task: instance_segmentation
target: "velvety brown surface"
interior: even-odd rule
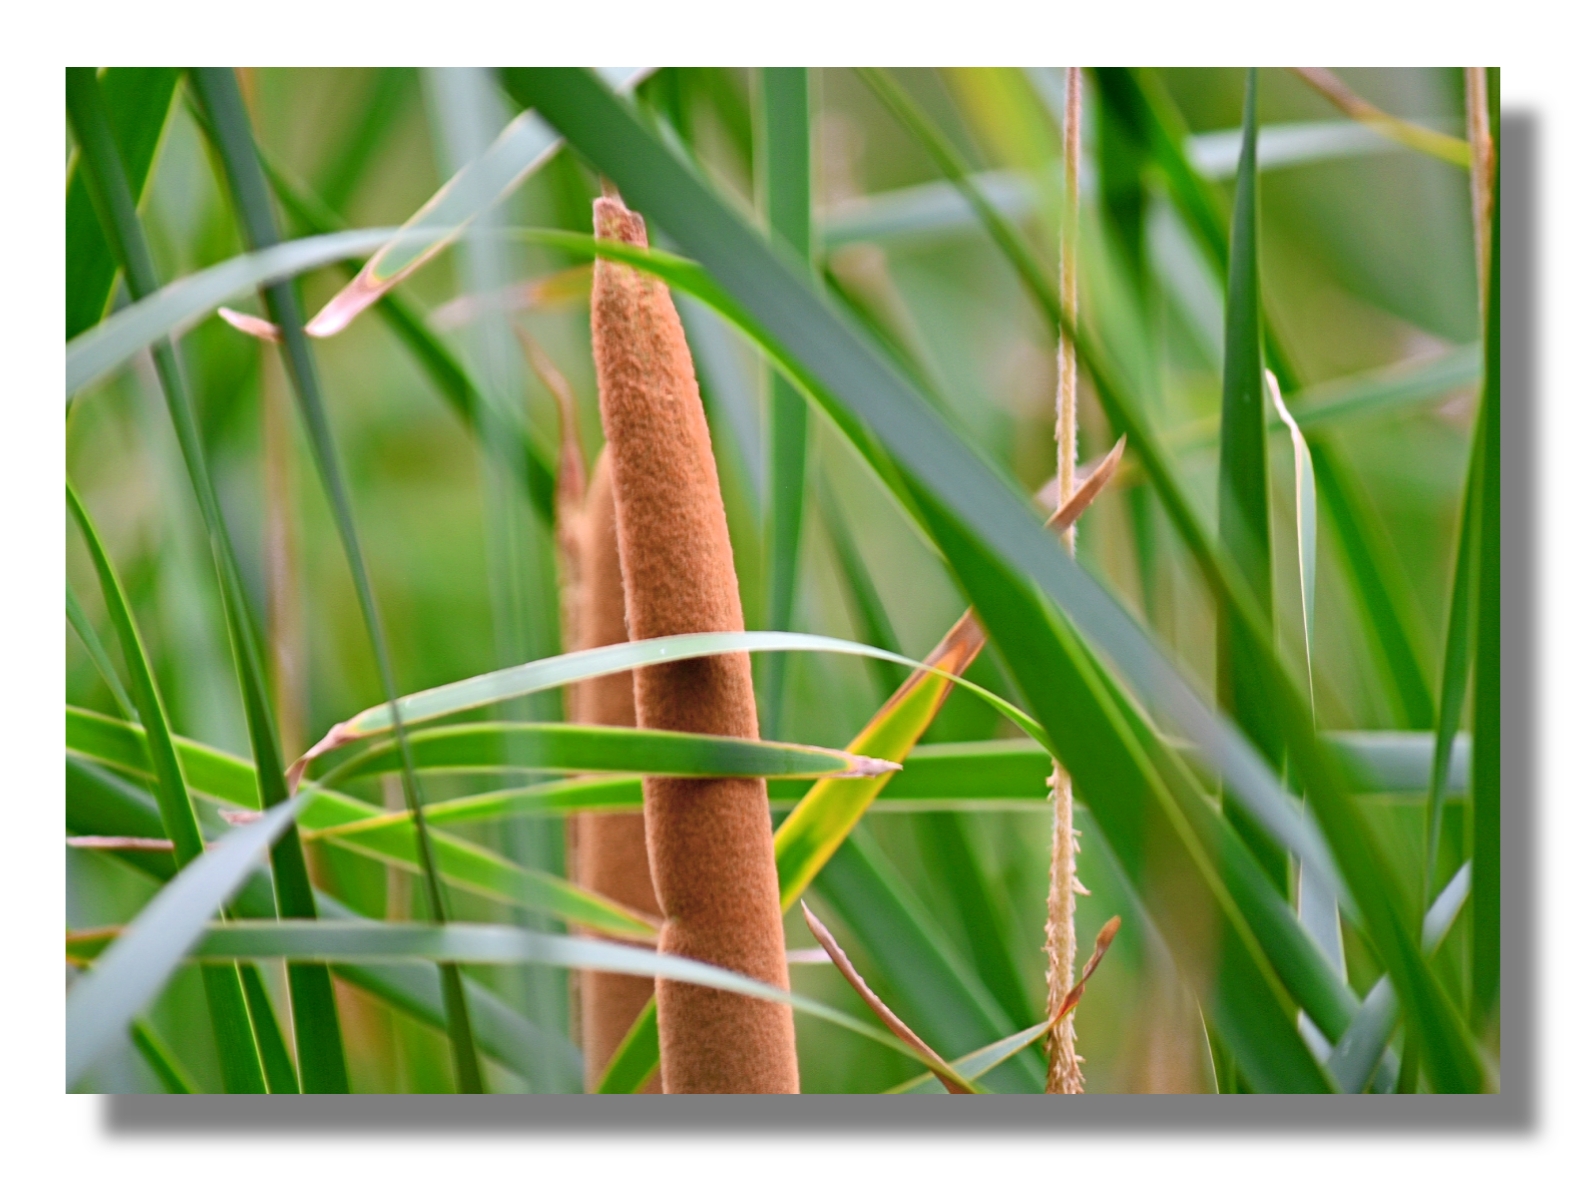
[[[627,641],[608,456],[604,454],[595,466],[583,509],[576,522],[575,606],[570,616],[577,630],[571,646],[577,650]],[[659,913],[648,866],[644,820],[639,813],[585,813],[575,817],[574,881],[653,916]],[[653,993],[652,979],[585,971],[579,977],[581,1031],[587,1089],[593,1089],[617,1047]],[[570,695],[570,716],[573,722],[635,726],[636,718],[631,674],[620,673],[577,684]],[[660,1077],[653,1076],[646,1092],[657,1091]]]
[[[612,477],[627,623],[632,638],[743,628],[743,618],[715,464],[691,359],[677,313],[666,287],[626,266],[599,259],[595,265],[592,304],[593,345]],[[663,925],[658,948],[728,968],[786,989],[789,985],[765,783],[759,779],[646,779],[644,789],[648,850]],[[662,979],[657,985],[664,1092],[799,1092],[793,1023],[789,1007]],[[642,726],[755,738],[758,732],[748,656],[735,653],[635,671],[636,716]],[[597,236],[646,246],[645,225],[616,198],[604,196],[593,205]]]

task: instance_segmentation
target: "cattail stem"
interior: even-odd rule
[[[743,616],[716,468],[689,349],[667,287],[627,266],[600,259],[593,270],[592,329],[629,635],[636,640],[693,632],[741,630]],[[788,990],[789,984],[766,785],[762,779],[682,779],[651,777],[644,780],[644,820],[657,904],[664,919],[657,948],[724,967]],[[656,988],[663,1088],[666,1093],[798,1093],[793,1020],[788,1006],[659,978]],[[634,674],[636,722],[647,727],[756,738],[758,729],[748,656],[733,654],[643,668]],[[646,247],[645,225],[615,194],[594,201],[596,236]]]
[[[1072,818],[1072,786],[1068,770],[1058,765],[1049,781],[1054,809],[1046,932],[1048,1016],[1055,1017],[1074,984],[1076,951],[1075,896],[1083,890],[1076,877],[1077,840]],[[1065,189],[1060,234],[1060,300],[1066,325],[1075,323],[1077,311],[1077,232],[1080,160],[1081,70],[1073,66],[1066,71],[1063,144]],[[1074,342],[1069,332],[1060,331],[1058,345],[1057,450],[1056,477],[1060,506],[1068,503],[1075,493],[1077,461],[1077,361]],[[1047,1093],[1082,1093],[1084,1082],[1075,1048],[1074,1016],[1071,1012],[1053,1026],[1047,1037],[1048,1062]],[[1062,538],[1071,555],[1076,547],[1073,523]]]

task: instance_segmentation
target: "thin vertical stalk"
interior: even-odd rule
[[[775,369],[770,376],[765,529],[767,544],[767,629],[781,631],[791,629],[806,490],[809,420],[806,399]],[[761,73],[763,108],[763,166],[762,205],[772,237],[810,267],[811,244],[810,116],[807,68],[764,68]],[[763,734],[771,739],[781,736],[787,653],[771,652],[763,656]]]
[[[152,347],[154,366],[205,525],[219,580],[263,805],[274,806],[288,797],[281,754],[263,674],[263,663],[235,552],[217,495],[192,400],[170,342],[166,338]],[[143,299],[158,290],[158,281],[92,68],[72,68],[67,71],[68,112],[79,143],[94,202],[133,299]],[[298,1049],[304,1079],[328,1090],[346,1089],[345,1060],[327,967],[293,964],[289,970]],[[299,834],[293,822],[270,850],[280,910],[290,916],[314,916],[312,893]]]
[[[1469,1015],[1479,1031],[1494,1021],[1500,988],[1501,939],[1500,842],[1501,607],[1500,520],[1501,503],[1500,436],[1501,301],[1500,164],[1500,68],[1489,68],[1487,78],[1487,104],[1491,146],[1488,250],[1484,339],[1485,350],[1479,500],[1479,534],[1476,570],[1476,618],[1473,763],[1471,783],[1473,820],[1471,926],[1471,989]]]
[[[1483,314],[1486,304],[1490,271],[1491,227],[1493,215],[1493,195],[1496,154],[1492,138],[1487,98],[1487,72],[1485,67],[1465,67],[1466,122],[1470,149],[1470,171],[1473,227],[1479,300]]]
[[[1076,952],[1075,895],[1085,891],[1076,878],[1076,855],[1079,848],[1073,824],[1072,782],[1067,767],[1057,765],[1049,782],[1054,807],[1045,949],[1047,956],[1048,1017],[1053,1020],[1074,985]],[[1078,319],[1078,279],[1077,254],[1081,140],[1080,131],[1082,100],[1081,69],[1073,66],[1066,70],[1063,132],[1064,190],[1059,239],[1060,322],[1073,328]],[[1060,507],[1069,504],[1077,485],[1078,361],[1071,331],[1060,327],[1057,350],[1056,479]],[[1047,1037],[1048,1063],[1046,1093],[1083,1093],[1084,1080],[1075,1046],[1074,1016],[1072,1012],[1053,1026]],[[1071,557],[1075,552],[1076,528],[1072,522],[1062,535]]]
[[[260,373],[264,486],[264,557],[266,600],[265,607],[271,680],[283,751],[301,752],[307,743],[305,710],[306,670],[307,657],[299,580],[300,573],[293,482],[293,462],[288,398],[280,386],[276,362],[266,356]]]
[[[461,334],[483,404],[494,413],[477,419],[478,439],[485,461],[481,471],[485,555],[496,662],[509,667],[557,652],[552,553],[548,533],[523,507],[507,465],[515,437],[504,426],[526,409],[526,374],[506,310],[485,303]],[[436,160],[443,175],[457,175],[484,153],[510,119],[490,72],[474,67],[423,69],[422,86],[429,108]],[[454,245],[460,291],[481,297],[509,286],[519,249],[493,236],[509,219],[509,209],[503,203],[481,213]],[[521,817],[501,823],[501,849],[511,860],[528,866],[554,868],[562,856],[562,827],[551,820]],[[530,1020],[556,1030],[567,1024],[564,971],[540,966],[523,966],[511,973]],[[553,718],[554,697],[531,697],[496,706],[492,713],[503,721],[525,721]],[[514,911],[513,923],[535,929],[545,922],[525,910]],[[573,1089],[573,1082],[542,1079],[532,1084],[538,1090]]]
[[[396,702],[397,692],[386,639],[372,591],[295,293],[287,282],[262,290],[270,316],[282,331],[287,370],[295,388],[322,483],[326,489],[373,649],[382,688],[388,698],[402,760],[402,779],[408,808],[413,813],[432,922],[445,923],[447,911],[422,807],[422,799]],[[226,69],[203,68],[191,71],[195,94],[207,114],[216,149],[223,162],[245,238],[253,251],[277,244],[279,237],[265,182],[234,73]],[[458,1087],[461,1092],[482,1092],[483,1084],[458,967],[446,962],[440,968]],[[343,1054],[322,1078],[310,1068],[304,1052],[302,1064],[303,1088],[308,1092],[344,1092],[348,1089]],[[317,914],[310,895],[286,915],[311,917]],[[326,967],[292,967],[292,972],[322,971],[321,991],[332,992]],[[339,1046],[337,1018],[334,1027],[335,1047]],[[299,1048],[309,1044],[298,1032]],[[310,1038],[325,1038],[328,1032],[316,1032]]]
[[[66,590],[68,620],[89,654],[95,668],[105,682],[124,717],[131,721],[137,721],[137,712],[91,622],[72,589],[68,586]]]
[[[1219,536],[1222,553],[1239,574],[1264,620],[1273,620],[1260,278],[1259,273],[1257,143],[1257,71],[1247,71],[1243,121],[1243,139],[1236,183],[1229,244],[1218,490]],[[1220,607],[1217,626],[1217,692],[1220,705],[1231,714],[1276,769],[1282,758],[1278,726],[1269,716],[1256,653],[1229,611]],[[1225,803],[1225,813],[1286,896],[1288,876],[1286,856],[1250,817],[1231,800]]]

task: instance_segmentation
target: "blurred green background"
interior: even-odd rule
[[[957,429],[1029,492],[1053,476],[1054,347],[1010,269],[916,144],[852,71],[812,71],[817,253],[822,277],[937,399]],[[366,315],[316,353],[402,692],[559,652],[553,539],[377,316]],[[1479,336],[1466,171],[1360,131],[1292,73],[1263,71],[1263,285],[1267,310],[1307,385],[1443,357]],[[276,352],[210,317],[179,342],[257,618],[267,622],[274,694],[289,756],[382,695],[347,569]],[[239,754],[249,752],[212,562],[161,396],[145,359],[70,404],[66,463],[126,581],[176,731]],[[907,962],[860,937],[883,926],[870,876],[969,974],[985,927],[1004,938],[1014,977],[982,985],[1018,1028],[1041,1011],[1049,811],[1038,808],[968,814],[872,814],[857,831],[860,875],[841,856],[811,894],[871,984],[905,1014]],[[398,226],[518,112],[487,71],[278,69],[243,72],[243,88],[263,151],[351,226]],[[1139,220],[1151,261],[1142,297],[1125,284],[1121,240],[1102,194],[1102,127],[1094,93],[1086,105],[1082,312],[1143,392],[1204,521],[1215,522],[1222,294],[1155,177],[1142,176]],[[559,437],[552,399],[518,353],[512,322],[538,339],[574,388],[590,452],[599,440],[583,265],[569,255],[477,234],[449,250],[402,285],[494,399],[521,409],[549,456]],[[1319,438],[1345,462],[1408,593],[1403,612],[1429,685],[1435,688],[1476,384],[1472,377],[1416,400],[1323,424]],[[848,531],[905,654],[922,657],[966,606],[947,569],[832,429],[813,414],[811,493],[792,628],[868,640],[836,544]],[[1127,922],[1077,1014],[1089,1090],[1211,1089],[1200,1019],[1134,912],[1092,826],[1084,826],[1080,950],[1115,912]],[[894,74],[979,169],[1018,183],[1016,213],[1049,260],[1056,257],[1062,70],[904,70]],[[1081,522],[1079,556],[1209,691],[1214,673],[1212,611],[1187,559],[1129,469]],[[763,626],[763,362],[709,312],[682,299],[718,456],[749,628]],[[639,101],[714,183],[753,211],[760,101],[754,70],[664,69],[642,86]],[[141,210],[165,282],[244,251],[204,138],[179,92]],[[1409,727],[1391,696],[1324,506],[1317,572],[1316,712],[1327,730]],[[449,1089],[444,1037],[343,984],[338,986],[356,1090]],[[782,737],[842,747],[887,696],[893,674],[848,657],[790,656]],[[1244,87],[1243,70],[1159,71],[1189,130],[1196,165],[1230,194]],[[913,1075],[913,1063],[820,1021],[797,1018],[806,1091],[879,1091]],[[1343,70],[1353,90],[1392,113],[1462,136],[1461,70]],[[526,181],[491,217],[496,224],[587,229],[599,179],[568,151]],[[152,895],[154,883],[103,852],[67,851],[68,927],[125,922]],[[1270,434],[1275,585],[1285,653],[1300,653],[1291,456],[1286,433]],[[412,907],[405,875],[327,847],[311,853],[322,886],[372,916]],[[201,1084],[219,1088],[196,972],[183,970],[150,1019]],[[570,1008],[564,973],[475,970],[533,1022],[566,1033]],[[456,828],[528,864],[563,870],[559,825]],[[932,743],[1010,735],[1000,718],[972,696],[956,695],[925,738]],[[73,633],[66,649],[68,701],[114,715],[115,703]],[[864,1008],[830,965],[794,966],[794,987],[859,1015]],[[1338,128],[1338,149],[1278,160],[1271,147],[1282,124]],[[979,865],[996,917],[971,916],[948,870],[961,843]],[[1418,867],[1421,807],[1392,803],[1369,810]],[[66,575],[103,636],[111,635],[91,568],[73,533]],[[1097,401],[1082,394],[1080,457],[1095,460],[1113,441]],[[101,1090],[159,1088],[131,1053],[95,1074]],[[309,314],[346,282],[332,267],[300,281]],[[493,1065],[494,1089],[579,1089],[572,1073],[527,1082]],[[1016,694],[990,646],[972,677],[1012,699]],[[453,893],[459,918],[535,920]],[[428,776],[430,800],[482,788],[480,777]],[[1355,942],[1351,977],[1362,991],[1376,972],[1370,951]],[[919,1016],[910,1022],[946,1056],[968,1052]],[[524,285],[549,275],[558,282],[533,304]],[[815,944],[792,913],[790,947]],[[525,710],[558,719],[557,694]],[[1141,559],[1135,530],[1147,521],[1154,535]]]

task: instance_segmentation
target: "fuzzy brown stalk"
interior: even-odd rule
[[[1075,915],[1076,895],[1085,891],[1076,877],[1077,834],[1072,821],[1072,786],[1068,770],[1058,765],[1049,781],[1054,809],[1045,950],[1048,958],[1047,1005],[1049,1018],[1057,1017],[1074,986],[1076,948]],[[1065,317],[1073,324],[1077,313],[1077,245],[1081,102],[1081,69],[1072,67],[1066,71],[1063,144],[1065,189],[1060,237],[1060,299]],[[1072,335],[1060,331],[1058,344],[1057,463],[1056,476],[1060,506],[1068,503],[1075,495],[1077,463],[1077,360]],[[1047,1037],[1048,1065],[1047,1093],[1083,1093],[1084,1080],[1075,1046],[1074,1016],[1067,1013],[1054,1024]],[[1062,537],[1071,555],[1076,547],[1073,523]]]
[[[606,452],[594,468],[581,521],[580,594],[576,612],[578,650],[627,641],[610,468]],[[656,915],[659,911],[648,863],[644,821],[639,814],[591,812],[575,816],[575,882],[643,912]],[[591,972],[579,976],[580,1023],[587,1089],[593,1089],[619,1044],[654,992],[651,978]],[[572,689],[569,714],[572,722],[635,727],[637,723],[632,677],[627,671],[583,682]],[[656,1076],[648,1087],[656,1090]]]
[[[593,344],[610,467],[628,629],[633,639],[743,628],[743,616],[714,458],[691,359],[676,310],[665,286],[627,266],[601,259],[595,265],[592,304]],[[648,855],[662,917],[658,950],[698,959],[786,989],[789,983],[765,781],[758,779],[682,779],[651,777],[643,782]],[[799,1087],[792,1015],[788,1006],[659,978],[656,987],[663,1087],[665,1093],[794,1093]],[[731,654],[643,668],[634,673],[636,721],[642,726],[756,739],[758,726],[747,654]],[[596,236],[645,247],[645,225],[615,194],[594,201]]]
[[[601,454],[588,482],[573,391],[534,338],[521,331],[520,338],[533,370],[555,398],[560,420],[560,448],[556,489],[556,539],[559,553],[562,632],[567,650],[580,650],[627,641],[608,452]],[[633,814],[588,812],[566,818],[566,866],[573,881],[649,915],[658,913],[648,866],[643,818]],[[585,1089],[593,1092],[618,1045],[654,992],[651,978],[589,971],[575,975],[573,1027],[581,1032]],[[622,672],[577,683],[567,689],[567,717],[574,723],[636,726],[632,675]],[[643,1092],[656,1092],[656,1075]]]

